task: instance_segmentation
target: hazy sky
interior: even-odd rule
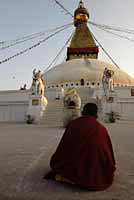
[[[47,30],[59,26],[67,24],[73,21],[70,15],[65,15],[65,12],[52,0],[0,0],[0,41],[4,41],[11,40],[28,35],[34,33]],[[18,89],[26,83],[29,88],[32,80],[32,70],[35,68],[42,70],[48,67],[48,66],[61,48],[62,48],[70,36],[74,29],[73,25],[72,27],[59,34],[37,47],[28,52],[0,65],[0,90]],[[134,0],[83,0],[86,8],[90,11],[90,20],[98,23],[103,24],[112,25],[116,27],[121,27],[125,29],[129,29],[134,30]],[[110,34],[104,32],[90,25],[92,31],[96,37],[103,46],[122,69],[130,74],[134,76],[134,43],[124,39],[119,38]],[[4,50],[0,50],[0,60],[7,58],[31,46],[46,37],[45,36],[15,46]],[[73,14],[74,10],[78,7],[79,0],[58,0]],[[99,59],[100,60],[111,62],[104,54],[100,48]],[[60,58],[58,62],[62,62],[66,54],[66,51],[64,51]],[[125,35],[127,36],[134,39],[134,35]],[[123,35],[125,33],[119,33]]]

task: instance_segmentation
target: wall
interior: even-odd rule
[[[13,91],[1,91],[0,94],[0,121],[3,122],[23,122],[25,121],[25,117],[27,112],[29,100],[29,93],[28,89],[27,91],[16,90],[16,91],[11,90]]]

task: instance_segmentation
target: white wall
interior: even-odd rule
[[[25,120],[26,113],[27,111],[28,106],[25,102],[21,104],[15,104],[17,103],[5,105],[0,105],[0,121],[3,122],[24,122]]]
[[[0,94],[0,121],[3,122],[24,122],[25,120],[25,116],[27,112],[29,99],[29,91],[27,90],[25,91],[17,90],[15,91],[1,91]]]

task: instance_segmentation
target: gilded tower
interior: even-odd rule
[[[88,20],[89,18],[89,14],[88,10],[84,7],[84,3],[81,1],[80,0],[78,8],[75,10],[74,15],[74,20],[75,32],[70,44],[70,45],[67,49],[67,60],[69,60],[81,58],[90,58],[97,59],[98,55],[98,48],[96,45],[92,35],[87,25]]]

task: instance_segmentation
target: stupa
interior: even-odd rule
[[[67,49],[67,57],[66,62],[58,65],[51,69],[45,73],[46,87],[47,90],[51,90],[51,89],[63,87],[65,89],[69,87],[96,87],[101,86],[102,82],[102,78],[103,72],[106,67],[109,69],[114,71],[113,82],[114,80],[114,87],[123,87],[130,86],[134,85],[134,80],[132,77],[122,70],[111,64],[98,60],[98,55],[99,49],[95,42],[92,34],[87,25],[88,19],[89,21],[89,15],[90,17],[88,10],[84,7],[84,3],[80,0],[78,8],[75,10],[74,15],[74,20],[75,32],[70,44],[70,45]]]

